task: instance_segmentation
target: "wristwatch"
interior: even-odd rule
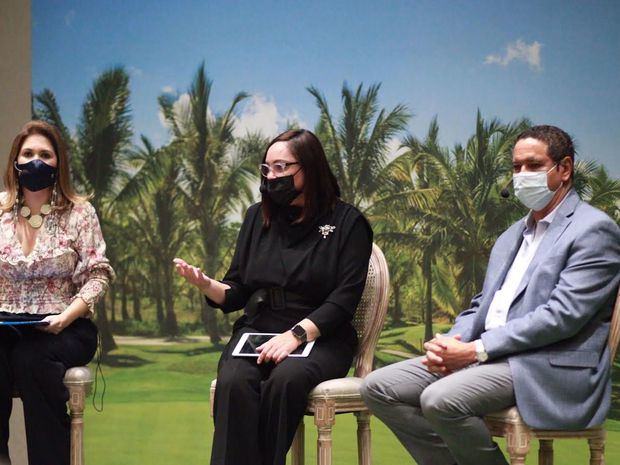
[[[306,330],[300,325],[298,324],[291,328],[292,335],[293,334],[301,343],[305,343],[307,340],[307,335]]]
[[[487,361],[489,357],[488,358],[488,354],[485,350],[481,340],[479,339],[474,341],[476,353],[476,358],[478,362],[483,363]]]

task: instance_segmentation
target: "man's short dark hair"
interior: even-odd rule
[[[574,163],[575,151],[572,138],[564,131],[557,127],[549,125],[540,125],[534,126],[524,131],[516,137],[515,144],[520,140],[524,139],[531,138],[544,142],[547,146],[547,154],[554,162],[558,163],[568,155]]]

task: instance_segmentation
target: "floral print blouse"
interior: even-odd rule
[[[39,314],[62,313],[75,298],[83,298],[92,313],[97,302],[106,292],[110,282],[114,277],[114,272],[105,255],[105,244],[96,212],[90,203],[82,202],[62,212],[56,211],[46,216],[37,236],[34,247],[30,254],[25,257],[21,244],[17,238],[13,212],[0,213],[0,312]],[[0,193],[1,201],[4,193]]]

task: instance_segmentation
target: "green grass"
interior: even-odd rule
[[[178,344],[165,346],[123,346],[112,353],[110,359],[103,367],[107,385],[103,413],[95,412],[90,402],[86,412],[86,459],[89,465],[119,464],[126,465],[203,464],[209,462],[213,427],[209,412],[209,386],[216,373],[219,350],[204,344]],[[373,419],[372,426],[373,465],[385,465],[414,463],[389,430],[380,422]],[[334,464],[357,464],[356,424],[353,415],[339,415],[333,433],[334,447],[333,454]],[[378,356],[381,364],[401,359],[381,352],[385,349],[408,352],[407,341],[418,341],[423,334],[421,326],[386,330],[380,341]],[[555,442],[556,464],[575,465],[588,463],[587,441],[565,441]],[[620,463],[620,421],[608,420],[606,463]],[[308,464],[316,463],[316,431],[311,417],[306,417],[306,460]],[[527,463],[535,465],[537,444],[533,444]],[[444,330],[439,326],[436,331]]]

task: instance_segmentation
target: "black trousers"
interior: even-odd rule
[[[224,350],[219,363],[214,410],[215,427],[212,450],[211,465],[285,465],[287,451],[290,447],[297,428],[304,414],[309,393],[317,384],[328,379],[346,376],[353,360],[353,349],[341,340],[319,338],[307,358],[288,358],[277,365],[272,363],[257,365],[255,358],[233,357],[231,353],[242,334],[246,332],[259,332],[254,329],[246,327],[236,332]]]
[[[23,402],[29,465],[70,465],[70,421],[66,406],[69,396],[68,391],[63,383],[64,374],[68,368],[87,364],[95,354],[97,343],[97,328],[89,319],[80,318],[57,335],[49,334],[34,328],[21,329],[17,332],[10,328],[0,326],[0,463],[8,457],[9,418],[11,413],[13,389],[17,386]]]

